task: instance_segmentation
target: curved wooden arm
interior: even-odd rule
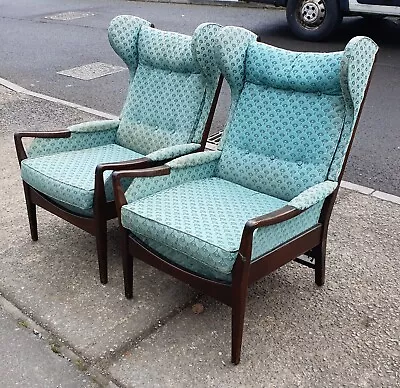
[[[96,170],[96,175],[100,174],[107,170],[119,171],[126,170],[130,170],[148,167],[153,167],[154,163],[151,159],[144,157],[136,159],[119,162],[109,163],[104,163],[97,165]]]
[[[164,166],[153,167],[144,169],[131,170],[123,171],[116,171],[112,173],[114,197],[118,215],[119,221],[121,221],[121,207],[127,204],[126,198],[120,181],[124,178],[150,177],[166,175],[170,174],[170,167],[164,165]]]
[[[253,231],[258,228],[275,224],[285,221],[289,219],[293,218],[303,212],[303,211],[296,208],[292,206],[286,205],[286,206],[264,215],[257,217],[251,219],[247,221],[245,225],[245,229],[251,230]]]
[[[119,162],[109,163],[103,163],[96,166],[95,173],[95,194],[100,206],[105,204],[106,200],[104,184],[103,172],[109,170],[117,171],[138,169],[148,167],[154,167],[154,162],[149,159],[145,157],[137,159]]]
[[[239,250],[239,255],[241,259],[246,261],[250,261],[251,257],[252,246],[253,238],[253,234],[255,230],[261,227],[269,226],[283,222],[293,218],[302,213],[305,210],[300,210],[288,205],[287,205],[279,209],[264,215],[250,219],[246,223],[243,230],[241,242]]]
[[[71,136],[71,132],[67,130],[62,131],[54,131],[38,132],[40,131],[34,132],[18,132],[14,133],[14,140],[19,164],[21,164],[21,161],[27,158],[27,154],[22,142],[22,138],[26,137],[43,138],[67,138]]]

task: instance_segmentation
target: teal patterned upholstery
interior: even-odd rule
[[[200,144],[194,143],[190,143],[188,144],[177,144],[177,145],[159,149],[151,153],[146,155],[146,157],[154,161],[161,161],[176,158],[183,155],[194,152],[200,149]]]
[[[74,125],[69,128],[71,136],[67,138],[35,138],[28,150],[28,159],[22,162],[21,171],[23,180],[69,210],[82,215],[93,214],[95,168],[100,163],[109,163],[135,159],[145,156],[150,160],[159,162],[194,152],[200,149],[204,129],[218,83],[220,73],[213,55],[216,36],[221,26],[209,23],[200,25],[195,31],[192,37],[176,33],[161,31],[151,27],[148,21],[128,15],[121,15],[112,20],[108,31],[110,44],[128,67],[130,74],[130,82],[128,95],[119,120],[96,121]],[[106,197],[109,202],[113,199],[110,171],[104,173]]]
[[[342,134],[328,175],[328,179],[333,180],[337,180],[341,172],[344,160],[356,122],[358,118],[368,81],[378,48],[376,44],[370,39],[363,37],[354,37],[347,45],[343,54],[341,76],[340,80],[346,105],[346,119],[343,128]]]
[[[195,179],[170,188],[133,202],[122,209],[122,224],[134,233],[138,233],[181,252],[219,272],[229,274],[236,257],[244,224],[248,219],[277,209],[286,204],[284,201],[259,193],[241,186],[219,178],[214,177],[207,179]]]
[[[178,158],[166,164],[171,168],[171,173],[167,176],[154,177],[153,179],[141,178],[136,178],[126,191],[125,195],[128,201],[130,202],[155,193],[181,184],[189,181],[209,178],[214,176],[219,157],[221,153],[218,151],[213,152],[205,152],[188,155]]]
[[[83,123],[71,126],[67,129],[71,132],[70,138],[34,138],[27,152],[30,158],[35,157],[56,154],[56,153],[73,151],[115,143],[116,133],[119,124],[119,120],[106,120],[102,121],[96,121]]]
[[[224,27],[218,36],[215,55],[220,68],[231,88],[232,102],[224,134],[217,151],[183,156],[168,163],[171,169],[170,175],[134,179],[126,194],[128,204],[121,208],[121,221],[123,226],[139,239],[168,260],[205,277],[230,282],[233,265],[237,257],[244,226],[248,219],[266,214],[288,205],[303,211],[296,217],[274,225],[259,228],[254,232],[251,260],[256,260],[261,256],[318,224],[324,200],[338,187],[337,177],[343,166],[343,154],[347,149],[377,49],[376,45],[368,38],[361,37],[351,40],[343,52],[327,53],[297,53],[258,43],[254,34],[238,27]]]
[[[195,143],[200,143],[202,135],[218,82],[219,72],[213,54],[213,42],[220,27],[214,24],[202,24],[195,30],[193,38],[177,33],[161,31],[145,26],[141,28],[138,39],[138,52],[137,67],[131,81],[127,99],[121,115],[121,123],[117,133],[117,143],[125,147],[133,149],[143,154],[147,154],[166,147],[178,144]]]
[[[143,156],[133,151],[115,144],[108,144],[108,145],[67,152],[62,152],[50,155],[40,157],[28,158],[22,161],[21,166],[21,171],[22,179],[30,185],[46,195],[58,201],[74,206],[79,209],[87,210],[93,208],[94,190],[94,173],[97,165],[103,163],[137,159]],[[112,192],[111,171],[105,171],[103,175],[104,179],[106,196],[109,201],[113,198]]]
[[[328,181],[324,181],[313,186],[307,189],[291,200],[288,205],[292,206],[300,210],[304,210],[321,201],[322,201],[330,195],[337,188],[338,184],[337,182]]]

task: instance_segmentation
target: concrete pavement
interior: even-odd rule
[[[2,304],[0,325],[6,334],[2,335],[0,375],[8,377],[1,387],[32,386],[39,380],[52,382],[53,386],[92,387],[95,379],[100,386],[134,387],[138,386],[181,387],[189,386],[244,387],[335,387],[342,386],[393,387],[400,386],[400,316],[398,307],[400,302],[400,263],[397,258],[400,246],[399,221],[400,205],[350,190],[341,189],[331,222],[328,247],[327,282],[321,289],[314,285],[312,271],[294,263],[286,266],[252,287],[246,317],[242,362],[237,368],[230,364],[230,312],[228,308],[210,299],[199,296],[190,288],[140,262],[135,263],[135,298],[129,301],[123,297],[122,268],[118,252],[118,230],[116,222],[111,222],[109,235],[110,281],[104,286],[99,284],[94,238],[44,211],[38,211],[39,241],[31,242],[17,163],[12,138],[13,131],[21,130],[65,128],[69,124],[98,118],[86,112],[12,91],[0,86],[0,149],[2,161],[0,176],[2,197],[0,243],[0,289]],[[35,322],[35,331],[46,333],[38,349],[33,349],[36,339],[31,326],[25,327],[24,321]],[[198,300],[205,306],[205,312],[196,316],[190,308]],[[65,377],[76,385],[66,385],[53,379],[55,374],[61,379]],[[56,353],[67,355],[63,359],[50,352],[57,338]],[[4,345],[8,338],[16,346]],[[80,369],[90,373],[89,379]]]
[[[19,386],[34,388],[52,388],[56,387],[71,388],[99,387],[97,383],[93,381],[90,375],[75,367],[81,364],[76,364],[64,359],[59,353],[58,347],[56,342],[50,343],[43,339],[40,331],[33,331],[29,321],[23,318],[17,319],[4,309],[0,304],[0,363],[1,377],[0,386],[5,388]]]

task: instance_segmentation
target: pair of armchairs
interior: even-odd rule
[[[246,29],[205,24],[199,27],[192,38],[153,29],[143,20],[123,16],[113,21],[110,28],[111,43],[131,70],[131,81],[127,100],[120,121],[78,125],[58,136],[69,139],[35,139],[27,158],[18,145],[22,134],[16,136],[33,240],[37,238],[35,204],[42,206],[96,235],[98,243],[101,280],[106,281],[104,242],[106,220],[118,214],[123,238],[122,247],[125,294],[127,298],[133,298],[133,257],[138,258],[212,296],[232,307],[232,362],[237,365],[240,360],[245,308],[249,285],[292,260],[313,268],[317,286],[324,284],[327,231],[330,217],[363,104],[378,47],[368,38],[358,37],[351,40],[342,53],[303,53],[287,51],[257,42],[257,36]],[[223,136],[217,151],[202,153],[212,116],[219,89],[220,71],[231,88],[231,106]],[[136,158],[135,162],[114,164],[108,162]],[[311,261],[298,257],[307,254]]]

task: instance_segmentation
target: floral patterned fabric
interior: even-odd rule
[[[123,226],[148,238],[156,240],[201,262],[214,268],[219,272],[229,273],[237,254],[244,225],[248,219],[278,209],[287,203],[227,181],[214,177],[213,178],[192,180],[137,200],[122,208],[121,219]]]
[[[223,151],[217,175],[222,178],[288,201],[308,188],[327,179],[336,157],[340,158],[337,146],[340,142],[342,153],[347,150],[349,138],[353,130],[354,116],[344,88],[343,77],[347,70],[346,52],[358,51],[359,63],[365,59],[364,77],[357,89],[359,95],[364,96],[366,81],[365,74],[369,75],[377,46],[368,38],[359,38],[350,42],[344,52],[328,53],[299,53],[276,48],[253,41],[248,42],[246,56],[238,55],[235,62],[229,55],[230,51],[229,46],[223,49],[219,55],[222,72],[229,82],[235,99],[223,141],[218,148]],[[232,27],[225,27],[217,39],[226,45],[233,35],[233,30],[243,35],[243,29]],[[234,73],[236,77],[232,77],[232,69],[236,69]],[[371,49],[364,52],[365,46]]]
[[[160,176],[149,179],[145,177],[139,178],[135,178],[125,194],[127,201],[132,202],[136,200],[169,188],[177,186],[184,183],[196,180],[206,179],[215,176],[215,172],[218,160],[220,156],[220,152],[207,152],[197,153],[181,157],[167,163],[167,166],[171,167],[171,171],[169,175]]]
[[[342,57],[341,85],[346,105],[346,118],[340,140],[328,174],[328,179],[333,181],[337,180],[342,170],[345,156],[359,115],[362,102],[364,99],[369,79],[378,49],[378,46],[370,39],[366,37],[355,37],[347,44]]]

